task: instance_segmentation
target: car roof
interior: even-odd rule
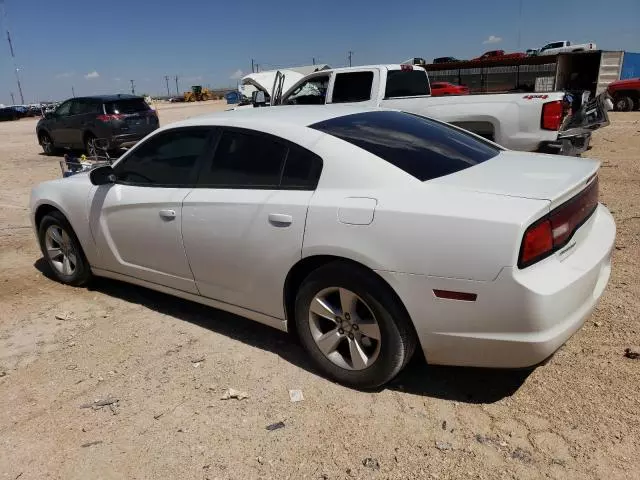
[[[214,113],[191,118],[168,125],[164,128],[191,126],[210,126],[234,124],[251,125],[255,127],[267,124],[275,124],[297,126],[309,126],[330,119],[353,114],[381,110],[377,108],[369,108],[356,106],[338,105],[329,105],[321,107],[313,106],[281,106],[248,108]]]
[[[95,95],[91,96],[75,97],[76,100],[81,99],[86,99],[99,100],[108,102],[112,101],[132,99],[142,99],[143,97],[137,95],[125,94],[108,94],[106,95]]]

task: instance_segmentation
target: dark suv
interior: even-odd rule
[[[159,127],[158,115],[145,101],[142,97],[124,94],[72,98],[64,102],[54,111],[45,115],[38,123],[36,129],[37,138],[45,153],[51,155],[59,148],[83,149],[90,155],[96,154],[96,142],[102,149],[116,150],[120,148],[132,146],[145,136]]]

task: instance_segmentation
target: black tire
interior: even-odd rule
[[[634,102],[632,98],[628,96],[618,96],[615,100],[614,106],[616,111],[620,111],[625,112],[632,111],[634,108]]]
[[[59,211],[54,211],[44,216],[38,228],[38,234],[39,242],[43,256],[48,265],[53,276],[62,283],[74,286],[82,286],[87,284],[92,276],[89,264],[78,240],[71,226],[65,217]],[[48,230],[52,227],[56,227],[65,232],[68,237],[68,246],[65,246],[65,250],[75,253],[76,264],[73,270],[70,274],[65,274],[56,266],[47,249],[46,238]]]
[[[633,110],[636,111],[640,111],[640,97],[635,97],[637,98],[633,99],[634,103],[634,107]]]
[[[97,155],[97,151],[95,145],[96,136],[91,133],[86,133],[84,136],[84,151],[88,157],[93,157]]]
[[[295,317],[297,331],[301,341],[316,366],[330,378],[344,385],[361,389],[371,389],[376,388],[390,381],[401,371],[411,358],[417,345],[417,336],[405,310],[381,278],[366,269],[338,261],[323,266],[312,272],[303,282],[296,296]],[[377,356],[371,365],[361,370],[351,370],[338,366],[323,354],[313,337],[310,325],[310,304],[317,294],[332,287],[344,288],[354,293],[364,301],[376,320],[380,331],[380,341]]]
[[[52,138],[47,132],[41,132],[38,137],[39,141],[44,153],[49,156],[55,155],[56,151],[56,148]]]

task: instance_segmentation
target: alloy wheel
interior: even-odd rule
[[[61,274],[67,276],[73,275],[78,265],[78,254],[70,237],[64,229],[57,225],[52,225],[46,230],[45,237],[45,245],[47,254],[52,265]]]
[[[94,137],[88,137],[86,141],[86,147],[87,155],[90,157],[94,157],[97,155],[96,140]]]
[[[350,290],[340,287],[324,288],[314,296],[309,307],[309,325],[312,336],[318,348],[326,358],[336,365],[348,370],[362,370],[371,366],[376,360],[380,352],[381,338],[381,332],[379,324],[371,309],[363,299]]]
[[[41,145],[43,149],[44,153],[49,154],[53,151],[53,144],[49,136],[44,134],[41,138]]]

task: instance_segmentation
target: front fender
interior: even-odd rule
[[[90,264],[94,264],[97,258],[95,243],[91,234],[88,216],[88,200],[92,187],[87,174],[76,174],[74,176],[42,183],[32,189],[30,200],[30,218],[37,238],[36,214],[44,206],[52,207],[61,212],[70,224]]]

